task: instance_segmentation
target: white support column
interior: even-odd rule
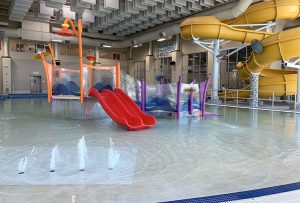
[[[213,53],[214,51],[213,58],[213,89],[211,101],[213,103],[220,103],[219,96],[218,98],[219,84],[219,77],[220,61],[217,56],[219,55],[220,51],[220,42],[217,38],[215,41],[214,39],[214,44]]]
[[[130,75],[134,77],[134,69],[133,54],[133,48],[132,46],[129,48],[129,52],[128,65],[127,73]]]
[[[155,61],[155,57],[153,55],[153,44],[151,40],[149,43],[149,47],[148,56],[146,56],[146,60],[144,61],[146,61],[145,65],[146,73],[146,78],[145,80],[147,84],[153,84],[154,82],[154,73]]]
[[[181,38],[179,34],[177,34],[176,37],[176,45],[175,49],[176,51],[180,51],[181,50],[180,41],[181,43]]]
[[[176,38],[175,51],[174,51],[171,53],[172,61],[176,62],[175,63],[175,65],[172,65],[172,72],[171,81],[172,83],[177,82],[180,75],[182,75],[183,61],[183,55],[181,51],[180,40],[181,39],[179,35],[180,34],[176,35]]]
[[[183,55],[182,58],[183,69],[182,72],[183,78],[182,82],[185,83],[189,82],[188,81],[188,63],[189,59],[188,55]]]
[[[297,90],[296,105],[295,110],[296,112],[300,112],[300,69],[297,69],[297,74],[298,72],[297,77]]]
[[[134,47],[130,46],[129,55],[129,60],[133,60],[133,48]]]
[[[95,50],[95,56],[96,58],[95,63],[98,64],[100,63],[100,57],[99,59],[100,55],[100,51],[98,47],[96,47]]]
[[[153,43],[151,40],[149,43],[149,48],[148,55],[151,56],[153,55]]]
[[[59,60],[59,44],[55,42],[54,45],[54,54],[55,60]]]
[[[280,32],[284,30],[284,28],[288,22],[288,21],[284,19],[285,20],[280,20],[276,21],[276,26],[272,28],[274,29],[273,30],[271,29],[267,31],[270,32],[268,31],[272,32],[272,31],[276,33]],[[271,64],[270,68],[273,69],[282,69],[282,60],[277,60],[279,61],[275,61]]]
[[[177,82],[180,75],[182,75],[183,58],[182,52],[179,49],[178,51],[174,51],[171,53],[172,59],[172,61],[175,61],[175,65],[170,66],[172,67],[172,75],[171,82],[173,83]]]
[[[9,41],[8,37],[4,37],[3,40],[3,49],[2,66],[2,91],[0,90],[1,93],[7,94],[12,93],[12,77],[11,72],[12,74],[11,63],[11,59],[9,56]]]
[[[8,41],[8,37],[4,37],[3,40],[3,57],[9,57],[9,50]]]
[[[259,81],[259,73],[251,73],[250,78],[250,104],[251,108],[257,108],[259,105],[258,95]]]

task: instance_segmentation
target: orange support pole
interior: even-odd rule
[[[52,60],[51,75],[51,82],[52,84],[50,85],[53,85],[54,81],[53,83],[54,78],[53,80],[54,76],[54,73],[56,69],[56,62],[53,50],[50,42],[48,45]],[[51,88],[51,98],[52,96],[52,86]]]
[[[53,50],[51,44],[49,43],[48,45],[51,56],[52,60],[52,65],[56,65],[56,62]]]
[[[117,63],[116,68],[116,88],[120,88],[120,63]]]
[[[82,49],[82,21],[80,18],[78,21],[78,37],[79,51],[79,55],[80,71],[80,103],[82,104],[84,100],[84,83],[83,66]]]
[[[48,67],[49,65],[45,60],[44,56],[42,54],[41,59],[44,69],[47,83],[48,99],[48,103],[51,103],[52,91],[52,79],[50,77],[49,73],[49,69]]]

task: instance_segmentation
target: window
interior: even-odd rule
[[[166,83],[170,83],[171,81],[172,70],[171,67],[170,63],[172,60],[171,56],[166,58],[157,59],[159,60],[158,62],[160,63],[156,63],[155,69],[154,72],[154,83],[159,83],[161,82]]]
[[[60,43],[59,48],[60,55],[71,56],[79,56],[79,50],[78,45],[68,44],[61,44]],[[85,54],[85,48],[83,48],[83,57],[85,57],[84,52]]]
[[[19,52],[25,52],[25,47],[23,43],[21,43],[23,44],[19,43],[17,44],[16,45],[16,51]]]
[[[121,54],[119,53],[113,53],[112,55],[112,59],[115,60],[121,60]]]
[[[74,46],[73,48],[73,52],[74,56],[79,56],[79,47],[78,46]]]
[[[252,52],[252,50],[251,46],[248,46],[244,48],[235,53],[231,54],[233,55],[228,56],[227,60],[225,60],[226,66],[225,76],[222,76],[222,71],[221,74],[221,78],[226,81],[224,81],[222,82],[225,87],[228,88],[234,88],[232,89],[240,88],[243,86],[243,82],[238,78],[236,70],[236,65],[237,67],[238,62],[244,62],[248,60]],[[227,51],[227,54],[229,54],[236,50],[235,49],[231,49]]]
[[[17,45],[19,42],[19,40],[17,39],[10,39],[9,42],[10,47],[10,51],[16,51],[17,47]]]
[[[144,79],[146,79],[145,76],[145,61],[138,61],[134,62],[134,78],[140,81]]]
[[[10,51],[22,52],[35,53],[47,51],[47,48],[46,43],[42,42],[31,41],[15,39],[10,39]]]
[[[67,44],[66,47],[66,55],[70,56],[74,56],[73,45]]]
[[[90,50],[95,50],[95,48],[91,47],[83,47],[83,49],[82,53],[83,57],[86,57],[89,53],[90,55]]]
[[[38,53],[47,51],[46,47],[44,46],[46,45],[41,44],[37,44],[36,47],[36,52],[38,52]],[[30,51],[28,52],[34,53],[35,53],[35,52],[34,48],[29,47],[31,48],[29,48]]]
[[[207,79],[207,52],[200,52],[202,53],[189,54],[188,57],[188,65],[187,70],[188,68],[187,77],[187,82],[190,83],[194,81],[194,80],[199,83]]]
[[[60,49],[60,55],[66,55],[67,51],[66,53],[66,45],[64,44],[60,44],[59,48],[60,47],[59,51]]]
[[[116,50],[117,49],[108,49],[104,48],[106,49],[99,49],[99,58],[105,59],[120,60],[127,60],[128,56],[128,51],[124,49],[122,50],[123,49],[119,50],[119,48],[117,53]]]

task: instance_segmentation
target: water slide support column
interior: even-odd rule
[[[295,110],[296,112],[300,112],[300,69],[297,69],[297,90],[296,105]]]
[[[220,52],[220,42],[217,38],[215,41],[214,39],[213,56],[213,88],[211,100],[211,103],[219,104],[220,102],[218,95],[219,87],[219,78],[220,60],[219,61],[218,56]]]
[[[259,106],[258,93],[259,76],[259,73],[251,73],[250,78],[250,107],[253,108],[257,108]]]

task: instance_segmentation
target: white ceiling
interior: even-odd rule
[[[75,12],[82,16],[83,22],[90,32],[100,32],[107,35],[126,36],[145,30],[164,23],[197,13],[205,9],[211,8],[228,2],[228,0],[48,0],[44,1],[40,0],[14,0],[10,8],[9,15],[9,19],[13,21],[21,21],[24,19],[30,19],[44,22],[48,22],[51,18],[55,20],[55,23],[61,23],[65,17],[69,17],[75,19]]]

